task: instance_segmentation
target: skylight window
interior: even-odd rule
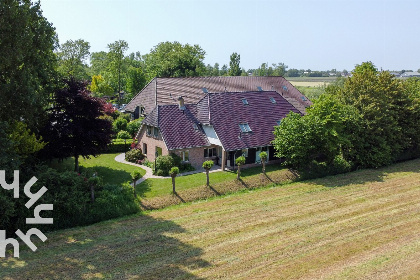
[[[239,125],[239,126],[241,130],[241,132],[250,132],[252,131],[249,126],[248,123],[242,123],[240,124]]]
[[[301,98],[303,101],[307,101],[307,99],[303,96],[301,96]]]
[[[285,91],[289,91],[288,90],[287,86],[283,85],[282,87]]]
[[[273,104],[277,102],[276,101],[273,97],[270,97],[270,100]]]
[[[243,98],[242,101],[244,105],[249,105],[248,101],[246,100],[248,99]]]
[[[207,88],[203,87],[202,90],[204,93],[208,93],[208,92]]]
[[[262,87],[261,86],[257,86],[258,91],[263,91]]]
[[[281,123],[281,120],[278,120],[277,123],[278,127]]]
[[[194,122],[193,127],[196,131],[197,129],[198,131],[198,127],[196,123],[195,124]]]

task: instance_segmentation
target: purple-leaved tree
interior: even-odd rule
[[[89,158],[91,156],[96,156],[103,152],[111,142],[112,126],[108,120],[100,118],[104,113],[104,108],[105,102],[100,99],[91,96],[89,91],[86,88],[86,82],[77,81],[73,79],[64,81],[64,87],[56,91],[53,100],[53,104],[52,108],[48,110],[49,116],[48,124],[44,128],[42,133],[44,141],[48,143],[42,151],[43,155],[49,158],[55,158],[62,159],[73,156],[75,160],[75,171],[79,172],[79,157]]]

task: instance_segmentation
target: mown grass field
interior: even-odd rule
[[[23,246],[20,259],[11,258],[0,259],[0,279],[328,279],[420,279],[420,160],[414,160],[379,169],[359,171],[352,173],[303,182],[255,190],[173,207],[85,227],[49,233],[46,243],[36,242],[39,250],[34,253]]]

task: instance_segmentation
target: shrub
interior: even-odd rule
[[[178,167],[172,167],[170,170],[169,174],[174,177],[176,177],[176,175],[178,175],[180,171]]]
[[[209,161],[205,161],[202,166],[204,169],[211,169],[213,167],[214,163],[212,160],[207,160]]]
[[[159,176],[168,176],[169,174],[170,169],[175,166],[175,161],[171,154],[167,156],[158,156],[156,160],[156,170],[161,170],[163,173],[163,175],[156,174]]]
[[[129,132],[125,131],[126,130],[122,130],[120,131],[119,131],[117,135],[117,139],[132,139],[132,138]]]
[[[166,176],[169,174],[166,173],[165,175],[165,172],[163,170],[159,169],[156,171],[156,175],[159,176]]]
[[[141,149],[133,149],[127,152],[126,152],[125,156],[125,160],[131,162],[135,163],[140,160],[143,160],[145,157],[145,155],[143,154]]]
[[[142,163],[143,165],[153,169],[153,162],[150,161],[146,158],[145,158]]]
[[[185,172],[194,171],[195,169],[190,163],[184,162],[182,164],[181,162],[180,171],[181,172]]]
[[[128,121],[124,118],[120,116],[113,122],[113,128],[114,132],[119,132],[117,131],[125,130],[127,129],[127,125]]]
[[[127,124],[127,130],[133,138],[136,135],[141,125],[142,121],[142,119],[137,119],[132,121]]]

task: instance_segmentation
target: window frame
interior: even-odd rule
[[[239,126],[242,133],[247,133],[252,132],[252,131],[248,123],[240,123]]]

